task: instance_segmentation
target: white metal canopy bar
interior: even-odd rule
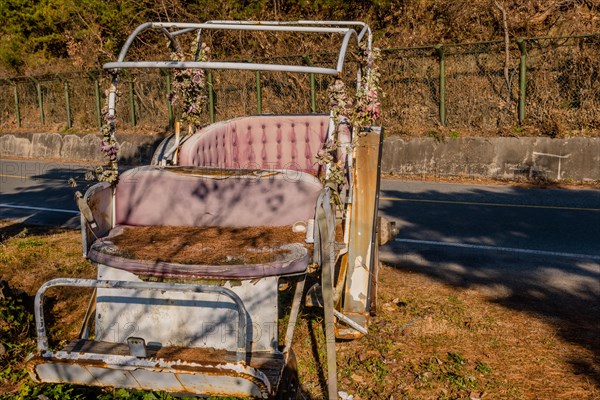
[[[343,71],[344,63],[350,41],[354,37],[358,45],[367,34],[367,48],[371,50],[372,42],[372,36],[370,28],[364,22],[349,21],[227,21],[211,21],[203,23],[175,22],[149,22],[139,25],[128,37],[119,54],[117,61],[104,64],[103,68],[114,72],[110,91],[108,97],[108,116],[114,119],[116,103],[116,89],[118,81],[118,70],[125,68],[168,68],[183,69],[187,68],[200,69],[271,71],[318,74],[340,77]],[[132,44],[139,34],[148,29],[155,29],[161,31],[171,42],[176,49],[180,49],[176,37],[181,34],[197,31],[199,35],[205,30],[258,31],[308,33],[339,34],[343,36],[342,43],[339,50],[336,68],[328,68],[311,66],[257,63],[244,62],[196,61],[124,61]],[[354,28],[361,27],[359,34]]]
[[[271,23],[265,22],[259,22],[245,23],[242,20],[241,23],[198,23],[176,22],[151,22],[151,27],[178,28],[211,29],[240,30],[267,31],[307,32],[320,33],[344,33],[350,28],[332,27],[301,26],[286,25],[275,22]]]
[[[346,54],[351,38],[355,37],[358,43],[368,32],[368,47],[371,48],[371,31],[365,23],[350,21],[292,21],[288,22],[268,21],[210,21],[205,23],[167,22],[150,22],[140,25],[130,34],[119,55],[117,61],[104,64],[104,69],[136,68],[179,68],[226,69],[241,70],[274,71],[308,73],[331,75],[338,75],[342,73]],[[195,30],[226,30],[249,31],[291,32],[304,33],[327,33],[340,34],[344,36],[338,56],[336,69],[308,66],[237,62],[206,62],[184,61],[180,62],[164,61],[124,61],[130,47],[139,34],[148,29],[159,29],[176,45],[175,37],[183,33],[191,32]],[[362,27],[359,34],[353,28],[354,26]]]
[[[190,68],[213,69],[245,70],[262,71],[277,71],[290,72],[311,73],[333,75],[338,75],[338,69],[304,66],[283,65],[273,64],[245,63],[237,62],[204,62],[184,61],[180,62],[176,61],[132,61],[130,62],[113,62],[104,64],[104,69],[127,68],[170,68],[181,69]]]
[[[307,20],[289,21],[257,21],[241,20],[237,21],[219,20],[212,20],[205,23],[214,24],[225,24],[238,25],[242,24],[247,25],[300,25],[308,26],[306,25],[329,26],[356,26],[361,27],[361,31],[358,35],[358,40],[362,41],[363,36],[368,33],[369,49],[371,46],[372,38],[370,27],[365,23],[361,21],[330,21],[332,20],[324,21]]]

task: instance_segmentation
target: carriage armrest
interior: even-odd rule
[[[81,220],[82,244],[83,257],[86,257],[89,249],[96,239],[106,236],[111,230],[113,222],[113,189],[109,182],[100,182],[87,190],[84,196],[84,200],[88,205],[92,212],[96,227],[92,228],[87,222],[82,213]]]

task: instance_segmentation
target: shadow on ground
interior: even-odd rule
[[[0,220],[7,219],[30,225],[48,225],[75,228],[79,228],[79,218],[74,196],[76,190],[83,192],[95,182],[84,180],[85,168],[63,164],[34,163],[25,165],[15,160],[15,173],[0,177],[0,202],[4,207],[0,207]],[[4,172],[12,172],[10,161],[3,163]],[[77,185],[74,189],[68,184],[69,179],[76,179]],[[44,210],[51,209],[56,211]]]
[[[540,190],[534,194],[534,204],[544,204],[548,208],[518,207],[532,203],[531,190],[515,188],[502,195],[494,197],[494,202],[517,205],[513,207],[485,206],[471,204],[486,201],[486,192],[475,189],[455,194],[440,193],[435,191],[422,192],[417,201],[414,193],[386,190],[385,197],[401,199],[412,199],[416,201],[382,201],[381,211],[399,220],[400,232],[397,240],[382,248],[381,260],[399,269],[426,275],[446,284],[465,289],[474,288],[487,295],[495,302],[511,309],[526,312],[553,325],[561,338],[594,352],[595,363],[575,358],[568,360],[575,374],[584,374],[600,385],[600,245],[600,209],[600,195],[599,191],[591,191],[577,207],[590,210],[567,210],[560,192]],[[537,249],[541,252],[521,252],[465,247],[451,247],[423,241],[468,243],[517,248]],[[571,257],[554,254],[558,252],[583,253],[589,257]],[[426,201],[442,197],[454,203]]]

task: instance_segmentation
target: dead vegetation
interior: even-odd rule
[[[371,325],[369,335],[356,341],[338,343],[338,358],[340,389],[359,399],[387,398],[394,399],[595,399],[600,396],[597,364],[593,348],[565,338],[560,331],[568,328],[540,315],[504,306],[498,298],[475,289],[458,288],[435,280],[416,271],[384,266],[380,273],[379,300],[380,308]],[[0,277],[8,280],[11,287],[24,290],[26,294],[25,307],[31,313],[30,297],[45,280],[61,276],[94,277],[94,268],[80,256],[80,238],[78,232],[49,228],[34,228],[5,222],[0,227]],[[319,310],[304,309],[296,334],[295,351],[299,361],[300,377],[306,399],[320,399],[325,392],[325,359],[322,321]],[[1,342],[10,352],[1,356],[4,367],[0,375],[0,390],[6,398],[30,398],[36,387],[22,371],[23,357],[34,348],[34,330],[19,336],[19,343],[12,343],[3,330]],[[47,307],[51,320],[51,337],[58,346],[57,338],[70,339],[75,336],[86,304],[87,293],[55,290],[49,293]],[[45,393],[69,393],[70,398],[132,398],[126,392],[96,391],[75,387],[45,385]],[[582,335],[593,335],[594,324],[585,324],[585,312],[581,309],[581,317],[573,316],[574,324],[580,317],[579,329]],[[3,301],[1,330],[7,320],[7,303]],[[19,344],[20,351],[16,351],[9,344]]]
[[[600,7],[592,0],[501,0],[451,1],[443,0],[392,2],[380,0],[360,2],[318,1],[314,3],[252,0],[242,4],[228,0],[215,5],[197,5],[175,0],[166,5],[158,2],[129,3],[92,1],[84,7],[65,3],[63,12],[51,15],[59,20],[55,26],[47,20],[35,35],[19,7],[6,11],[12,24],[0,42],[0,75],[12,78],[11,82],[0,81],[0,129],[10,131],[19,130],[14,111],[12,83],[20,92],[22,130],[67,131],[63,78],[70,83],[73,131],[97,131],[93,78],[104,62],[115,59],[118,50],[133,26],[146,21],[202,21],[211,19],[288,20],[308,19],[325,20],[364,20],[373,28],[375,45],[386,50],[381,64],[383,92],[383,123],[388,133],[415,136],[445,133],[439,117],[439,62],[432,45],[446,45],[447,127],[458,136],[534,136],[564,137],[600,135],[598,115],[600,84],[598,77],[598,35],[585,39],[579,36],[600,32]],[[307,64],[306,55],[316,65],[332,56],[323,53],[340,46],[334,38],[319,39],[312,36],[204,32],[203,39],[211,48],[211,60],[262,60],[295,55],[294,64]],[[122,77],[121,96],[117,111],[118,132],[161,132],[168,129],[166,77],[158,72],[136,71]],[[311,112],[309,77],[265,72],[261,77],[263,88],[263,113]],[[257,112],[255,72],[214,73],[216,116],[218,120]],[[527,41],[527,98],[524,124],[517,117],[520,53],[515,41],[518,37],[535,38]],[[131,60],[158,56],[168,60],[165,38],[149,33],[132,47]],[[317,112],[328,112],[327,79],[316,77]],[[46,123],[41,125],[35,83],[27,76],[36,76],[43,91]],[[44,33],[57,53],[36,51]],[[27,26],[26,37],[15,35],[20,23]],[[64,38],[54,31],[66,23]],[[108,88],[107,78],[102,75],[100,88]],[[131,114],[131,97],[135,99],[135,116]],[[115,26],[103,27],[108,20]],[[563,36],[578,36],[568,40]]]
[[[273,227],[228,228],[220,227],[148,227],[127,227],[121,234],[110,239],[117,247],[120,253],[128,258],[140,260],[169,262],[182,264],[217,265],[259,264],[273,262],[291,251],[280,247],[293,243],[304,243],[306,234],[293,232],[291,226]]]
[[[322,0],[307,2],[298,0],[280,1],[250,0],[243,2],[227,0],[216,3],[196,3],[177,0],[166,3],[157,1],[131,2],[119,0],[110,3],[94,0],[83,3],[54,0],[50,3],[31,4],[8,0],[0,12],[7,23],[0,27],[0,74],[8,76],[50,74],[98,68],[107,60],[114,59],[133,26],[149,21],[177,21],[200,22],[217,19],[260,20],[361,20],[371,24],[379,47],[402,47],[431,45],[437,43],[470,42],[500,39],[507,33],[512,37],[560,36],[598,32],[600,8],[595,0],[493,0],[455,1],[441,0],[392,2],[384,0],[352,1]],[[315,47],[283,40],[277,42],[260,35],[250,42],[242,42],[237,35],[219,37],[222,52],[239,54],[243,57],[270,57],[289,52],[290,48],[298,50],[299,54],[314,52]],[[151,48],[134,53],[134,57],[147,56],[149,51],[163,50],[164,42],[149,36],[145,41]]]

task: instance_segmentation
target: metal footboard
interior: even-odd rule
[[[236,305],[238,313],[238,320],[237,343],[236,355],[237,361],[244,361],[246,357],[248,330],[253,328],[247,322],[247,311],[241,299],[236,293],[226,287],[196,284],[183,284],[156,282],[141,282],[87,279],[67,278],[58,278],[49,281],[42,285],[35,295],[35,314],[37,337],[37,345],[39,352],[43,352],[48,351],[48,341],[43,310],[43,300],[45,292],[50,288],[59,286],[97,288],[120,289],[130,289],[153,290],[202,293],[211,293],[220,294],[229,297]]]

